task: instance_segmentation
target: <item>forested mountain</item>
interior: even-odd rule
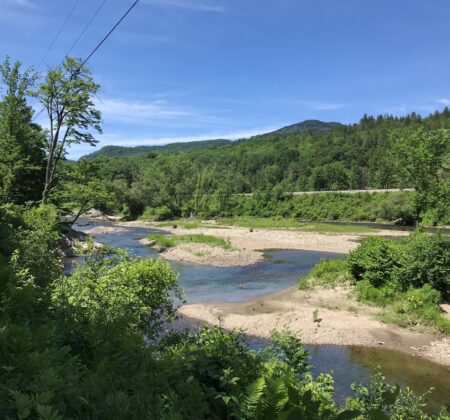
[[[227,144],[231,142],[230,140],[220,139],[215,140],[210,140],[186,142],[182,143],[180,142],[157,146],[138,146],[134,147],[118,146],[106,146],[94,152],[83,157],[86,159],[93,159],[101,156],[110,157],[143,157],[154,156],[154,153],[168,153],[185,152],[208,148],[213,148]]]
[[[341,126],[342,124],[335,122],[325,122],[317,120],[305,120],[305,121],[286,126],[272,132],[264,134],[263,136],[280,135],[286,135],[304,132],[315,133],[321,133],[328,132],[332,130],[337,127]]]
[[[83,157],[86,159],[93,159],[101,156],[110,157],[146,157],[149,152],[151,157],[153,153],[169,153],[186,152],[209,148],[213,148],[229,144],[232,140],[220,139],[208,140],[186,142],[183,143],[179,142],[165,145],[151,146],[138,146],[134,147],[120,146],[105,146],[94,152]],[[330,131],[336,127],[341,126],[341,124],[334,122],[324,122],[317,120],[305,120],[305,121],[284,127],[272,132],[260,135],[264,137],[276,135],[286,135],[303,132],[314,133],[321,133]]]

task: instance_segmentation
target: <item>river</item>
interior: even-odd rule
[[[450,406],[450,372],[447,368],[429,361],[400,352],[386,349],[355,346],[317,345],[304,345],[310,354],[314,374],[322,372],[332,372],[335,382],[335,398],[340,402],[352,393],[350,386],[353,382],[367,384],[371,375],[379,369],[390,382],[409,387],[418,393],[423,393],[431,387],[436,388],[428,398],[430,410],[435,411],[439,406],[446,405]],[[297,284],[299,276],[307,273],[321,258],[342,258],[341,254],[311,251],[289,250],[272,250],[264,252],[265,261],[244,267],[223,268],[175,262],[170,263],[174,271],[179,274],[179,284],[184,289],[187,302],[191,303],[208,301],[233,302],[242,301],[275,292]],[[148,228],[128,227],[117,232],[108,232],[92,235],[95,241],[115,247],[126,248],[130,255],[142,257],[157,257],[158,253],[147,246],[140,244],[138,240],[157,230]],[[95,227],[111,226],[109,222],[95,221],[88,225],[83,220],[79,226],[73,226],[78,230],[86,231]],[[67,259],[66,271],[70,271],[74,259]]]

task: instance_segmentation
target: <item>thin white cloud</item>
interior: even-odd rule
[[[179,8],[186,9],[203,12],[223,13],[227,10],[221,5],[213,4],[210,2],[201,2],[186,0],[145,0],[144,3],[151,5],[166,6]]]
[[[436,100],[435,101],[435,102],[446,106],[450,106],[450,99],[446,98],[441,98]]]
[[[165,100],[156,100],[148,102],[136,101],[130,101],[119,99],[110,98],[110,99],[99,100],[96,104],[97,108],[102,112],[105,121],[112,120],[118,120],[124,122],[129,122],[145,124],[163,120],[189,121],[194,122],[212,123],[223,122],[222,118],[209,115],[199,110],[194,109],[171,104]]]

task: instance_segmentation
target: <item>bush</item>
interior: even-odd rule
[[[49,204],[28,210],[23,213],[21,225],[15,232],[14,239],[15,244],[14,257],[12,261],[15,271],[26,270],[31,275],[37,285],[43,288],[55,278],[62,273],[62,264],[60,259],[57,254],[58,240],[60,236],[57,220],[57,209]]]
[[[120,254],[118,257],[108,258],[95,256],[91,257],[69,277],[65,277],[56,281],[53,294],[53,299],[57,308],[62,310],[79,323],[104,324],[120,329],[122,327],[132,332],[140,332],[152,337],[159,333],[159,328],[163,322],[170,321],[175,317],[174,299],[181,299],[181,292],[177,284],[177,277],[171,270],[169,264],[159,259],[151,259],[129,258]]]
[[[405,260],[399,274],[399,277],[405,289],[411,285],[414,287],[420,287],[426,284],[430,284],[435,289],[442,293],[443,299],[450,299],[450,238],[440,234],[433,235],[419,234],[415,234],[407,243],[405,251]]]
[[[165,206],[163,206],[154,209],[155,220],[159,221],[163,221],[173,219],[174,215],[171,209]]]
[[[367,303],[372,304],[383,307],[388,305],[394,300],[397,295],[397,291],[395,287],[390,287],[387,285],[383,287],[375,287],[367,280],[363,280],[358,282],[357,282],[355,290],[357,300]]]
[[[321,285],[329,287],[335,287],[339,284],[351,283],[352,279],[349,273],[346,261],[342,260],[337,260],[322,259],[319,263],[315,265],[308,275],[301,277],[299,281],[299,288],[305,290],[315,285]]]
[[[400,245],[389,240],[378,237],[373,237],[363,241],[361,245],[347,257],[347,262],[351,273],[356,280],[366,280],[372,285],[376,287],[380,287],[389,282],[395,282],[398,270],[402,265],[403,255],[402,249]]]

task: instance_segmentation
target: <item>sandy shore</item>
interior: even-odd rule
[[[345,254],[350,252],[358,246],[359,242],[366,235],[347,233],[349,234],[309,232],[290,229],[250,229],[242,227],[214,226],[214,229],[203,227],[192,229],[165,227],[160,228],[157,224],[139,221],[115,223],[118,229],[125,227],[139,227],[158,228],[176,235],[195,234],[210,235],[220,237],[230,242],[234,250],[229,250],[198,244],[182,244],[164,251],[160,254],[166,259],[224,267],[248,265],[263,260],[263,251],[270,249],[292,249],[339,253]],[[408,235],[408,232],[400,231],[381,231],[376,234],[384,236],[401,236]]]
[[[272,330],[288,329],[297,335],[306,344],[358,345],[389,348],[426,358],[450,368],[450,338],[420,330],[415,331],[388,324],[383,324],[375,318],[379,309],[360,304],[350,294],[352,288],[340,287],[334,289],[316,288],[311,291],[299,291],[296,287],[256,299],[241,303],[202,303],[182,306],[179,310],[181,317],[178,326],[194,328],[204,323],[221,326],[226,329],[243,329],[247,335],[262,338],[268,338]]]
[[[205,244],[188,243],[184,244],[180,244],[175,247],[166,249],[160,252],[160,255],[167,260],[180,261],[205,265],[213,265],[217,267],[223,267],[242,266],[252,264],[263,261],[264,257],[262,252],[242,250],[234,248],[232,249],[224,249],[219,247],[211,246]],[[151,246],[152,242],[145,238],[138,241],[145,245]]]

